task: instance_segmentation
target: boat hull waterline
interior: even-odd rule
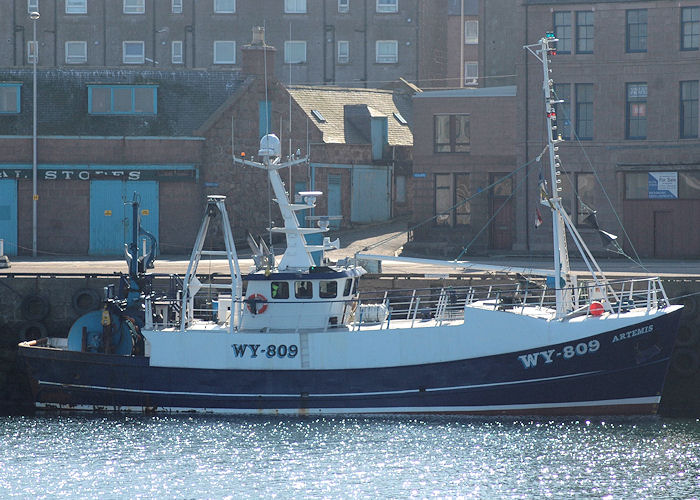
[[[651,414],[656,412],[668,368],[680,314],[679,310],[660,314],[636,324],[563,343],[556,343],[522,351],[441,362],[386,367],[339,369],[213,369],[152,366],[149,357],[108,355],[20,345],[21,354],[31,377],[38,409],[80,411],[197,412],[231,414],[426,414],[430,413],[511,414]],[[234,334],[232,340],[249,339],[251,334]]]

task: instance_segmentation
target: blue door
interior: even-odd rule
[[[353,176],[351,206],[351,221],[365,223],[382,221],[390,219],[391,184],[389,167],[375,166],[354,165],[353,170]]]
[[[13,179],[2,179],[0,182],[0,239],[4,240],[4,254],[10,256],[17,255],[17,235],[18,231],[17,218],[17,181]]]
[[[141,227],[151,233],[158,240],[159,203],[158,190],[158,183],[154,181],[129,181],[93,180],[90,186],[90,247],[89,254],[94,255],[124,255],[124,245],[129,243],[131,236],[131,206],[123,203],[133,200],[134,192],[138,193],[140,200],[140,209]]]
[[[342,204],[341,175],[335,174],[328,174],[328,216],[342,216]],[[340,220],[330,220],[330,227],[340,227]]]

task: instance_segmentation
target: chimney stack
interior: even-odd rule
[[[244,75],[264,76],[265,72],[265,65],[267,62],[267,72],[268,78],[274,78],[274,58],[276,50],[275,48],[265,43],[265,31],[264,27],[257,26],[252,29],[252,42],[242,47],[242,61],[241,68]]]

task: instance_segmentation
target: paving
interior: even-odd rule
[[[401,253],[407,240],[406,231],[407,224],[405,220],[396,220],[386,223],[365,225],[330,233],[331,240],[340,237],[341,249],[325,252],[332,261],[354,256],[358,252],[393,256]],[[67,256],[45,255],[36,258],[24,256],[10,257],[10,268],[0,269],[0,274],[37,274],[46,275],[69,274],[112,274],[129,272],[123,257],[103,258],[93,258],[82,256]],[[700,260],[644,259],[644,268],[629,259],[612,255],[597,259],[603,271],[608,275],[683,277],[700,279]],[[552,257],[508,254],[464,258],[472,262],[498,266],[523,268],[552,269]],[[392,274],[410,273],[436,275],[462,273],[451,268],[425,264],[409,264],[384,261],[381,269],[383,273]],[[190,255],[175,256],[162,256],[156,259],[155,266],[150,272],[164,274],[185,274]],[[198,272],[228,274],[228,263],[222,258],[209,258],[205,256],[200,262]],[[246,273],[253,265],[247,246],[239,249],[241,270]],[[571,263],[572,270],[584,272],[586,268],[583,261],[574,259]],[[423,255],[426,259],[432,256]],[[275,253],[280,254],[281,248]]]

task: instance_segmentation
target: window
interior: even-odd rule
[[[572,50],[572,35],[571,16],[571,12],[554,12],[554,29],[555,35],[558,40],[556,43],[557,52],[563,54],[570,54]]]
[[[236,0],[214,0],[214,13],[235,13],[236,7]]]
[[[680,82],[680,138],[698,138],[698,117],[699,107],[698,80],[694,81],[684,81]]]
[[[65,14],[87,14],[87,0],[66,0],[65,5]]]
[[[270,295],[272,299],[289,299],[289,283],[285,281],[272,281],[271,284],[271,293]]]
[[[576,13],[576,49],[577,53],[593,53],[594,32],[593,15],[593,11],[580,11]]]
[[[123,64],[143,64],[145,60],[145,46],[143,41],[123,41]]]
[[[20,92],[21,84],[17,83],[0,83],[0,114],[16,114],[20,112]]]
[[[464,225],[470,224],[471,209],[469,200],[467,201],[470,196],[469,181],[469,174],[463,173],[456,174],[435,174],[435,204],[436,224],[445,226]]]
[[[214,41],[214,64],[236,64],[236,41]]]
[[[593,173],[577,173],[575,178],[576,186],[577,213],[576,220],[576,225],[581,225],[585,219],[591,212],[587,202],[593,205],[593,198],[596,188],[595,177]]]
[[[626,100],[626,139],[646,139],[647,128],[646,124],[647,116],[647,99],[648,91],[646,83],[627,83]]]
[[[319,298],[337,298],[337,282],[333,280],[334,281],[319,281]]]
[[[285,41],[284,48],[284,62],[288,64],[301,64],[306,63],[306,41]]]
[[[149,85],[127,86],[88,85],[88,113],[93,114],[157,114],[157,85]]]
[[[27,3],[27,11],[29,15],[33,12],[39,12],[39,0],[28,0]]]
[[[394,180],[395,178],[395,199],[396,203],[402,204],[406,203],[406,175],[395,175]]]
[[[345,64],[349,62],[349,41],[337,41],[337,62],[340,64]]]
[[[398,0],[377,0],[376,5],[376,12],[381,13],[394,13],[398,12]]]
[[[474,61],[464,62],[464,72],[465,70],[464,81],[465,85],[473,86],[478,84],[478,62]]]
[[[292,13],[296,14],[301,13],[306,13],[307,9],[306,0],[285,0],[285,13]]]
[[[465,38],[464,42],[466,44],[478,44],[478,20],[465,20],[464,33]]]
[[[141,14],[145,13],[145,0],[123,0],[123,14]]]
[[[341,13],[348,13],[349,11],[349,0],[338,0],[338,12]]]
[[[87,62],[87,41],[66,41],[65,44],[65,60],[66,64],[81,64]]]
[[[465,114],[457,115],[434,115],[434,151],[438,153],[470,152],[470,132],[469,115]]]
[[[377,40],[376,43],[376,63],[398,63],[398,41],[394,40]]]
[[[663,171],[631,172],[625,173],[625,199],[629,200],[638,199],[700,199],[700,171],[696,170],[688,171]]]
[[[171,12],[175,14],[179,14],[183,12],[183,4],[182,0],[172,0],[171,3]]]
[[[700,47],[700,7],[685,7],[681,9],[681,50],[698,50]]]
[[[32,41],[27,41],[27,63],[32,64],[36,62],[38,65],[38,42],[36,43]]]
[[[295,298],[300,299],[309,299],[313,298],[313,290],[311,281],[294,281]]]
[[[346,279],[345,282],[343,294],[344,297],[349,296],[351,291],[353,279]]]
[[[554,84],[554,94],[555,100],[560,100],[565,102],[555,104],[556,122],[558,133],[564,139],[570,139],[571,135],[571,85],[567,83],[562,84]]]
[[[171,62],[174,64],[183,64],[183,42],[179,40],[175,40],[171,42]]]
[[[645,9],[626,10],[626,48],[627,52],[647,52],[647,10]]]
[[[575,120],[576,125],[575,132],[580,140],[593,140],[593,84],[583,83],[575,85],[576,95],[576,116]]]

